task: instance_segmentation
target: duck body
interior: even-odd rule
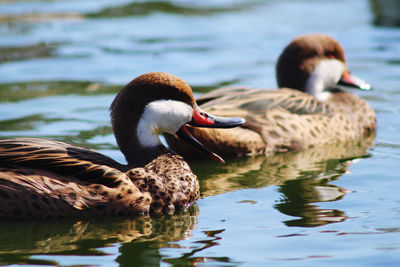
[[[199,197],[199,185],[196,177],[181,156],[170,153],[161,154],[143,167],[129,168],[95,151],[69,145],[59,142],[48,140],[32,138],[15,138],[0,140],[0,197],[2,204],[0,208],[0,217],[78,217],[98,215],[103,216],[128,216],[167,212],[173,212],[176,208],[181,207],[194,201]]]
[[[118,144],[128,163],[126,166],[96,151],[56,141],[34,138],[13,138],[0,140],[0,217],[34,218],[57,217],[109,216],[130,216],[154,213],[172,213],[175,209],[187,206],[199,197],[199,184],[196,176],[182,157],[164,147],[158,141],[158,133],[165,131],[185,137],[185,124],[194,124],[198,126],[205,122],[207,127],[213,127],[213,123],[219,123],[217,127],[231,127],[244,123],[241,118],[226,119],[220,124],[217,118],[204,113],[199,113],[189,86],[181,79],[165,73],[150,73],[138,77],[121,90],[111,106],[112,123]],[[198,142],[194,144],[215,159],[222,160]],[[143,89],[149,93],[152,99],[139,98],[138,94],[143,94]],[[171,115],[168,110],[175,110]]]
[[[212,150],[224,156],[249,156],[305,149],[350,140],[357,140],[373,133],[376,127],[376,116],[374,110],[362,99],[356,95],[338,88],[337,84],[342,80],[346,79],[347,85],[369,89],[369,85],[354,76],[350,75],[345,64],[344,51],[338,43],[327,35],[311,34],[296,38],[285,49],[279,59],[277,66],[277,79],[281,88],[277,90],[267,90],[242,87],[230,87],[218,89],[198,97],[197,102],[203,110],[222,116],[240,116],[246,119],[246,123],[239,127],[228,131],[221,129],[191,129],[193,136]],[[168,143],[174,150],[186,157],[197,157],[182,144],[178,144],[173,136],[167,136]]]

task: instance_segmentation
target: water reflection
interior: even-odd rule
[[[89,81],[32,81],[34,82],[10,83],[0,83],[0,102],[15,102],[28,99],[59,95],[66,95],[70,94],[79,95],[87,95],[92,96],[104,94],[115,94],[123,87],[120,85],[112,85],[88,82]]]
[[[372,12],[373,10],[374,18],[374,23],[375,25],[384,26],[400,26],[400,1],[396,0],[371,0]]]
[[[280,186],[279,190],[282,194],[282,198],[279,202],[281,203],[275,205],[275,208],[284,214],[296,217],[301,217],[298,219],[288,220],[283,222],[288,226],[313,227],[343,221],[348,218],[347,217],[344,212],[336,209],[321,209],[319,206],[311,203],[319,202],[334,201],[341,199],[345,195],[346,190],[340,187],[328,184],[329,181],[334,180],[334,178],[321,181],[315,181],[314,178],[309,179],[303,179],[287,181],[284,185]]]
[[[0,47],[0,63],[22,60],[34,59],[41,58],[46,58],[51,57],[55,55],[55,51],[57,47],[55,44],[49,44],[42,42],[37,44],[24,46],[14,47],[16,46],[8,47]]]
[[[161,256],[159,252],[159,247],[170,247],[175,245],[167,243],[181,240],[190,235],[190,231],[194,229],[197,223],[198,210],[197,206],[192,206],[185,212],[183,211],[173,216],[141,217],[125,219],[111,218],[95,218],[88,220],[1,220],[0,222],[0,265],[17,264],[27,264],[60,265],[60,262],[56,263],[51,260],[52,256],[67,255],[106,256],[102,249],[116,243],[123,243],[119,248],[120,256],[116,259],[121,265],[132,266],[153,265],[160,262]],[[54,257],[57,261],[63,259],[59,257]],[[97,259],[101,262],[101,256]]]
[[[81,4],[81,6],[74,4],[74,1],[65,1],[64,6],[64,10],[57,8],[52,9],[48,7],[47,1],[35,1],[33,5],[29,2],[25,3],[25,8],[29,12],[15,12],[11,6],[9,14],[4,11],[0,13],[0,22],[16,23],[19,22],[47,22],[57,20],[83,20],[89,18],[97,18],[137,16],[147,16],[156,13],[174,14],[188,16],[205,16],[219,14],[225,12],[236,12],[245,10],[261,4],[256,1],[238,1],[240,2],[218,5],[210,2],[204,4],[203,2],[187,4],[181,1],[122,1],[123,3],[112,4],[105,2],[94,5],[90,9],[90,4],[86,6]]]
[[[222,239],[217,235],[225,231],[225,229],[220,229],[218,230],[214,230],[202,231],[202,233],[206,235],[206,238],[193,242],[196,244],[195,248],[190,247],[189,252],[183,253],[178,257],[163,257],[162,261],[170,264],[174,266],[193,266],[198,263],[205,262],[220,262],[229,263],[233,261],[227,257],[205,257],[193,256],[197,253],[219,244],[218,240]],[[169,247],[182,248],[188,249],[188,247],[183,247],[176,244],[169,244],[168,248]],[[121,265],[132,266],[132,259],[126,259],[126,264],[121,264]],[[125,245],[133,248],[139,245],[137,244],[132,243]],[[151,266],[156,266],[155,262],[153,262]],[[129,255],[126,252],[125,255]],[[132,255],[132,252],[129,254]],[[122,263],[124,262],[118,261]]]
[[[341,200],[348,190],[329,183],[347,172],[347,168],[357,158],[368,157],[367,149],[373,145],[375,135],[372,135],[359,142],[350,142],[337,145],[328,146],[297,152],[279,154],[267,157],[261,157],[232,161],[224,165],[215,165],[203,162],[192,164],[195,172],[200,177],[201,193],[203,197],[245,188],[258,188],[273,185],[278,185],[278,190],[282,196],[275,208],[284,214],[301,218],[290,220],[284,223],[289,226],[298,226],[305,227],[318,226],[330,223],[344,221],[347,217],[343,211],[332,209],[322,209],[315,203]]]
[[[250,2],[246,2],[237,4],[224,5],[221,7],[201,6],[195,3],[191,3],[190,5],[181,3],[174,1],[152,1],[148,2],[134,2],[123,5],[114,6],[105,8],[98,12],[88,14],[88,17],[111,17],[134,16],[145,16],[154,13],[162,13],[184,15],[209,15],[218,14],[223,12],[227,12],[238,11],[248,8],[252,4]]]

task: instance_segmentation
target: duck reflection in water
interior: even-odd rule
[[[232,161],[220,166],[213,164],[202,162],[192,164],[200,180],[201,196],[205,197],[246,188],[261,188],[274,185],[278,185],[278,190],[283,196],[274,207],[280,212],[290,216],[300,217],[300,218],[283,222],[289,226],[312,227],[347,220],[345,212],[335,209],[322,209],[315,203],[341,200],[349,190],[330,184],[330,182],[338,179],[347,172],[347,168],[357,159],[368,157],[367,149],[373,145],[375,136],[372,135],[360,142],[350,142],[310,149],[298,152],[291,152],[278,154],[267,157],[256,157]],[[208,164],[205,168],[204,164]]]
[[[107,218],[67,219],[61,220],[55,219],[41,220],[37,219],[27,220],[3,219],[0,223],[0,246],[0,265],[22,264],[43,265],[58,265],[51,260],[51,256],[64,255],[106,256],[105,248],[117,243],[122,243],[119,247],[119,255],[115,260],[122,266],[135,266],[152,265],[151,263],[158,265],[162,257],[158,248],[169,246],[167,242],[175,242],[186,238],[196,226],[199,212],[197,205],[192,205],[186,212],[180,211],[173,215],[152,216],[141,216],[133,218]],[[54,257],[57,261],[60,257]]]
[[[70,219],[26,220],[4,219],[0,222],[0,240],[9,242],[0,242],[0,265],[24,264],[39,265],[61,265],[51,260],[54,255],[54,260],[59,260],[61,255],[110,256],[115,255],[119,266],[159,266],[162,261],[178,266],[181,262],[193,264],[208,260],[215,260],[210,257],[198,257],[192,256],[197,252],[218,245],[218,234],[224,230],[210,231],[204,231],[205,237],[191,252],[185,253],[182,257],[165,259],[165,253],[161,253],[160,248],[172,248],[181,249],[180,245],[175,242],[188,238],[196,227],[199,210],[194,203],[185,211],[177,211],[174,215],[142,216],[131,218],[117,218],[103,217],[80,219],[74,218]],[[118,253],[105,252],[104,248],[111,247],[118,243]]]
[[[317,173],[309,172],[304,174],[304,177],[300,177],[295,180],[289,180],[279,187],[278,191],[282,194],[282,199],[275,206],[276,209],[285,214],[290,216],[301,217],[298,219],[288,220],[283,222],[288,226],[313,227],[343,221],[347,219],[347,217],[343,211],[335,209],[323,209],[312,203],[336,201],[343,198],[347,191],[346,189],[333,185],[329,184],[330,181],[335,180],[342,174],[344,174],[349,163],[350,162],[337,162],[335,165],[333,170],[328,170],[329,173]]]

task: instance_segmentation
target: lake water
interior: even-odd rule
[[[187,266],[267,266],[399,266],[400,262],[400,116],[400,31],[399,24],[400,10],[396,1],[384,0],[265,1],[259,0],[186,1],[72,0],[1,0],[0,5],[0,137],[26,136],[50,138],[96,149],[124,163],[123,156],[118,150],[109,125],[108,107],[119,88],[138,75],[152,71],[162,71],[174,74],[188,81],[198,94],[223,85],[243,85],[275,89],[274,65],[283,47],[297,35],[312,32],[322,32],[335,37],[345,47],[349,66],[353,73],[371,83],[375,89],[370,92],[352,91],[369,102],[377,112],[378,126],[376,139],[357,144],[349,144],[263,158],[236,160],[228,159],[225,166],[205,160],[190,163],[200,179],[202,198],[188,209],[171,216],[128,218],[98,218],[91,220],[0,220],[0,264],[72,266]]]

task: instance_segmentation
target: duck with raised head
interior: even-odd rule
[[[241,87],[228,87],[215,90],[198,97],[197,102],[203,110],[222,116],[239,116],[246,119],[246,123],[241,126],[230,131],[215,129],[190,129],[193,136],[215,152],[225,156],[237,156],[256,155],[304,149],[317,146],[352,140],[357,140],[367,135],[374,134],[376,123],[375,111],[361,98],[349,92],[344,91],[338,87],[342,85],[369,91],[371,86],[350,73],[346,64],[344,49],[335,39],[323,34],[307,34],[298,37],[288,44],[280,56],[276,66],[276,76],[280,90],[264,90]],[[169,144],[174,150],[186,157],[197,157],[182,144],[177,143],[175,138],[166,135]]]
[[[55,141],[35,138],[13,138],[0,140],[0,217],[53,217],[102,215],[107,216],[124,216],[164,212],[171,213],[176,209],[187,205],[199,198],[199,186],[197,178],[183,158],[162,145],[158,134],[165,132],[178,136],[215,160],[223,162],[222,158],[215,154],[191,136],[186,126],[231,128],[240,125],[245,121],[241,118],[227,118],[211,116],[198,108],[189,85],[178,77],[164,73],[148,73],[135,78],[121,90],[110,107],[112,127],[119,147],[126,159],[128,165],[123,165],[96,151]]]

